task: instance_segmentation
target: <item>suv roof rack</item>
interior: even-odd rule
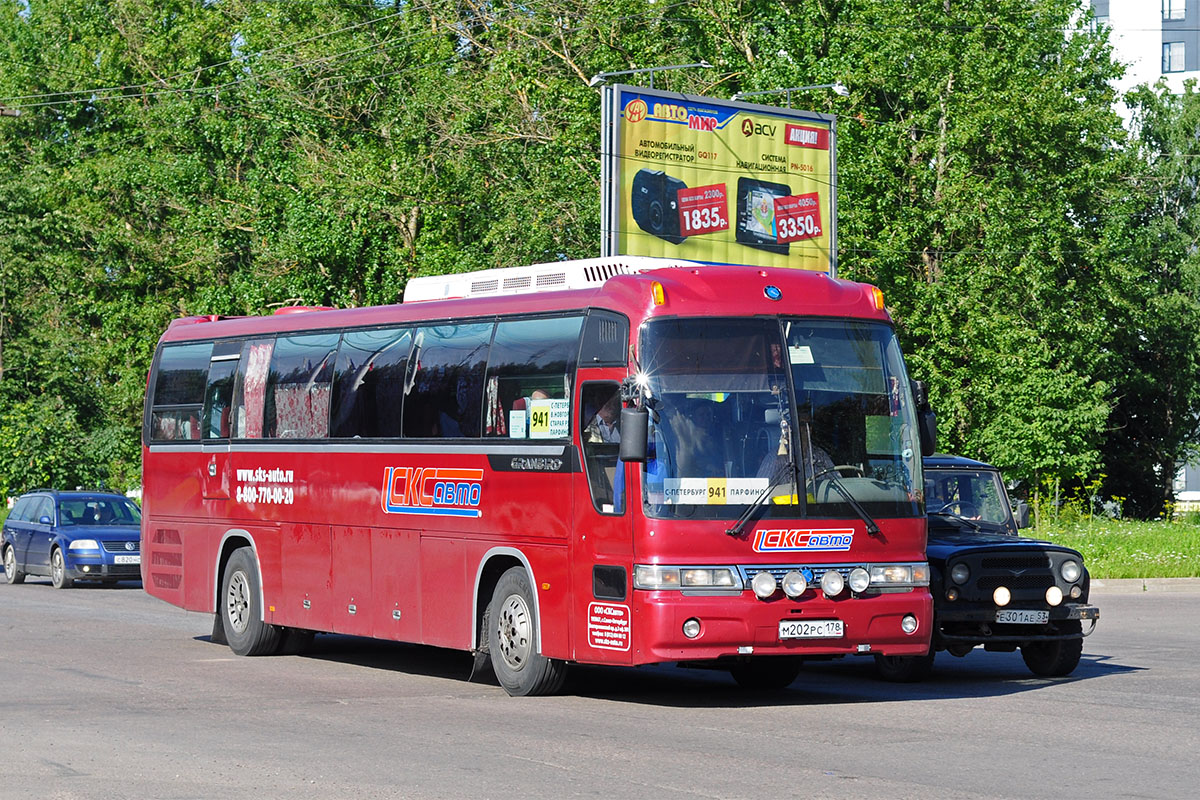
[[[406,285],[402,302],[419,302],[431,300],[488,296],[501,296],[599,287],[616,275],[638,273],[662,268],[703,266],[698,262],[674,259],[628,256],[620,256],[544,263],[526,266],[483,270],[473,272],[412,278]]]

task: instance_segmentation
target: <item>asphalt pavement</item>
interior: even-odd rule
[[[321,636],[308,656],[241,658],[207,640],[211,618],[154,601],[135,585],[55,591],[45,582],[0,587],[0,798],[525,798],[605,797],[772,798],[796,796],[917,798],[1194,797],[1200,784],[1200,666],[1200,589],[1126,592],[1097,586],[1093,597],[1103,616],[1074,675],[1061,679],[1034,678],[1016,654],[974,652],[962,659],[939,655],[932,681],[914,686],[876,681],[869,659],[809,664],[789,690],[747,693],[723,673],[662,666],[638,669],[575,668],[561,697],[511,698],[495,685],[466,682],[471,658],[460,652],[339,636]]]

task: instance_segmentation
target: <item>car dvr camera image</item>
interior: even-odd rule
[[[674,244],[679,244],[687,238],[680,230],[678,191],[687,188],[684,182],[659,170],[642,169],[634,175],[632,193],[632,215],[638,226],[644,231]]]
[[[789,252],[789,244],[778,242],[775,217],[775,200],[790,195],[790,187],[784,184],[773,183],[742,177],[738,181],[737,195],[738,199],[737,225],[735,234],[736,240],[740,243],[786,256]]]

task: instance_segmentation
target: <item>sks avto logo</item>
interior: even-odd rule
[[[382,491],[382,508],[385,513],[448,516],[477,518],[481,516],[480,503],[483,473],[481,469],[466,469],[419,467],[386,467]]]
[[[753,547],[755,552],[815,552],[848,551],[852,546],[854,529],[817,530],[786,529],[758,530]]]

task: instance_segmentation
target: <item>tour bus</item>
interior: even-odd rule
[[[470,650],[513,696],[560,690],[567,664],[638,665],[666,662],[728,670],[739,684],[763,688],[790,685],[805,658],[915,656],[929,651],[931,618],[921,455],[933,450],[934,423],[919,383],[911,382],[879,290],[806,270],[699,265],[655,259],[618,258],[556,263],[411,280],[402,304],[356,309],[289,308],[261,317],[200,316],[174,320],[160,340],[149,377],[143,429],[144,505],[142,576],[148,593],[186,609],[214,613],[214,636],[242,656],[297,652],[323,631]]]

